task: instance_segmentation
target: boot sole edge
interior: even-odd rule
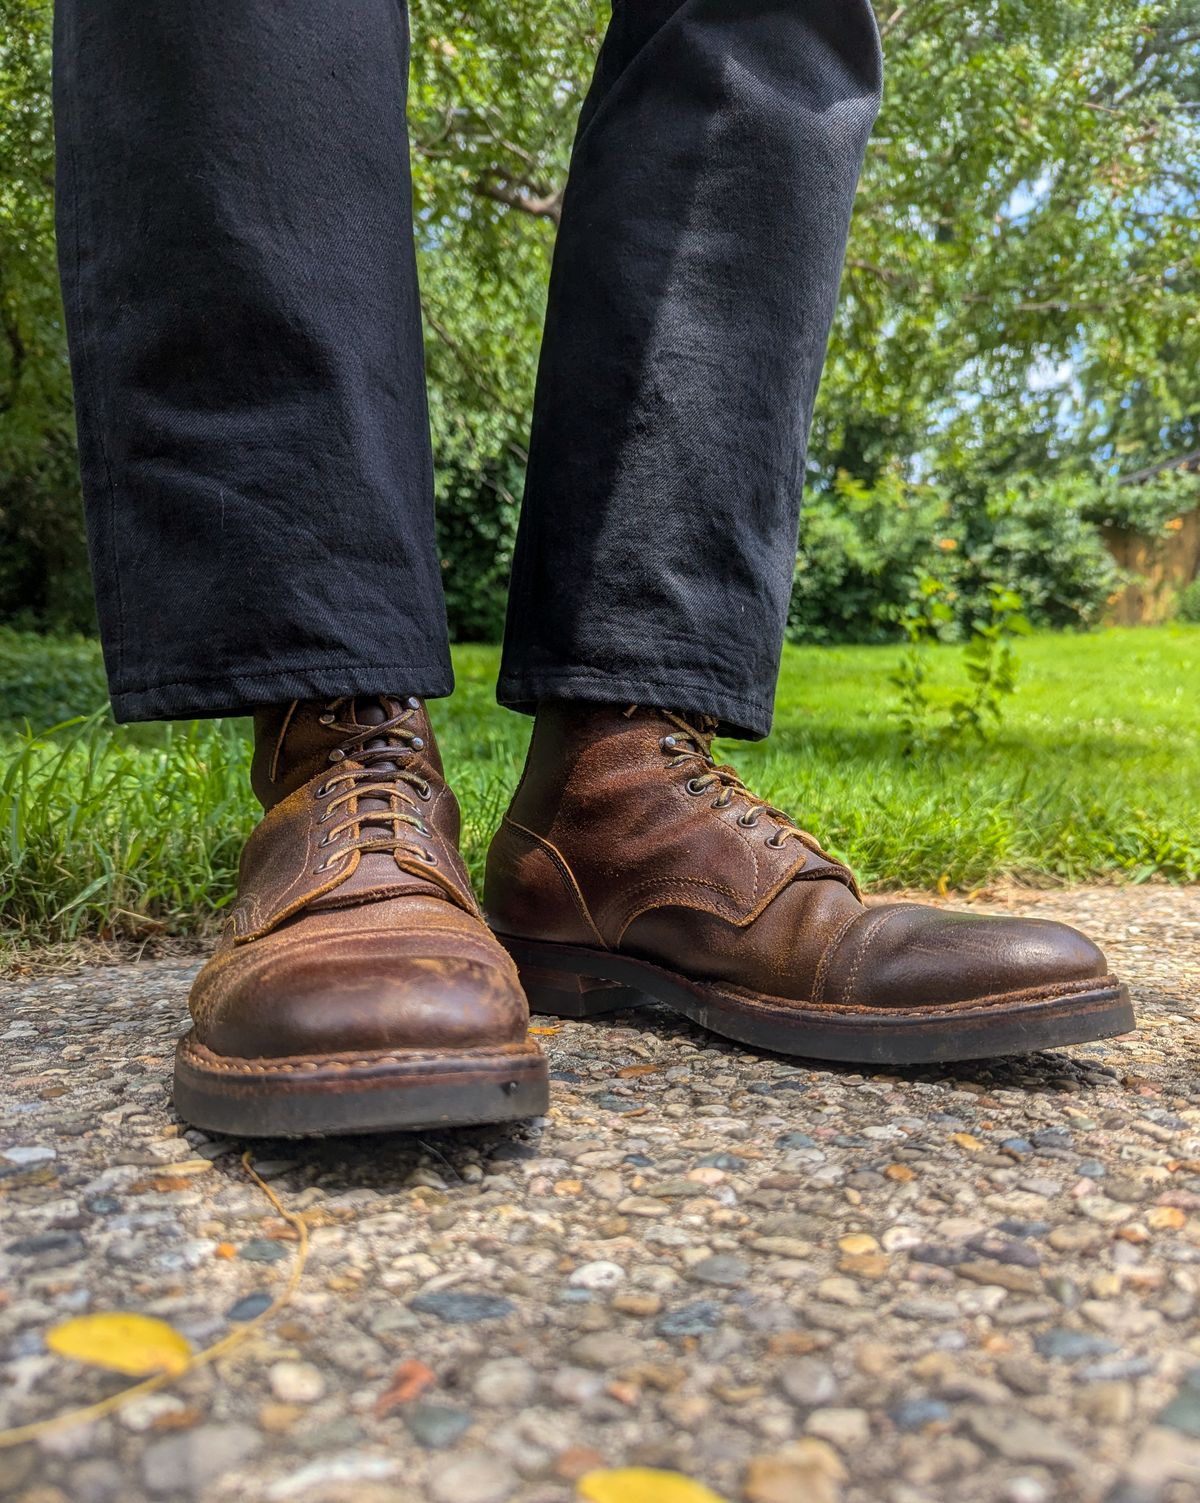
[[[540,1050],[532,1044],[492,1050],[461,1050],[438,1057],[423,1052],[405,1060],[402,1051],[365,1051],[350,1062],[318,1056],[279,1061],[230,1059],[206,1051],[191,1033],[180,1039],[176,1049],[173,1096],[176,1113],[194,1127],[238,1137],[306,1137],[436,1129],[517,1121],[545,1114],[549,1104],[548,1065]]]
[[[786,1005],[775,999],[750,1000],[634,957],[496,933],[517,964],[532,1012],[582,1019],[656,1000],[711,1032],[753,1048],[805,1058],[855,1064],[913,1065],[1010,1056],[1094,1041],[1131,1032],[1136,1022],[1127,986],[1107,976],[985,999],[902,1010]]]

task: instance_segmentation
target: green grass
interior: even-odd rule
[[[898,648],[790,648],[785,655],[775,733],[765,744],[722,747],[759,791],[786,807],[876,888],[938,885],[968,890],[1003,877],[1041,884],[1081,880],[1200,880],[1200,627],[1175,626],[1074,636],[1040,635],[1019,643],[1020,685],[992,742],[904,758],[889,713]],[[246,782],[248,743],[246,722],[116,728],[101,714],[39,735],[18,724],[17,713],[45,725],[73,694],[90,711],[99,685],[96,649],[87,643],[50,644],[0,631],[0,706],[17,712],[0,725],[0,933],[11,946],[92,937],[135,938],[156,932],[187,934],[213,929],[232,892],[239,846],[256,815]],[[523,759],[529,723],[494,706],[495,648],[457,648],[458,691],[450,704],[435,706],[435,724],[465,811],[465,849],[475,875]],[[960,653],[948,647],[934,653],[934,682],[949,685],[961,676]]]

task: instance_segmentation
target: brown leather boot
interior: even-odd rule
[[[194,1029],[178,1043],[174,1095],[179,1114],[199,1127],[241,1135],[291,1135],[353,1132],[503,1121],[543,1113],[549,1103],[546,1060],[527,1036],[528,1011],[513,964],[483,923],[458,849],[459,813],[420,700],[389,698],[291,704],[257,716],[252,783],[266,814],[243,850],[238,893],[222,944],[194,981],[190,1001]]]
[[[1103,955],[1083,934],[1055,922],[962,914],[904,902],[864,908],[852,875],[784,814],[749,793],[732,769],[713,763],[711,724],[654,709],[545,704],[539,710],[523,779],[489,853],[485,887],[487,918],[518,964],[532,1010],[581,1017],[653,997],[717,1033],[753,1046],[817,1058],[880,1064],[918,1063],[1018,1053],[1118,1034],[1134,1026],[1126,989],[1107,973]]]

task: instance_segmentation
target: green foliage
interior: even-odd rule
[[[887,62],[884,106],[867,158],[811,444],[812,484],[790,628],[794,641],[877,640],[887,636],[921,569],[954,582],[959,620],[985,609],[992,584],[1019,590],[1034,621],[1089,625],[1116,583],[1094,528],[1105,520],[1155,533],[1196,494],[1195,477],[1124,486],[1095,479],[1089,501],[1077,476],[1129,475],[1200,445],[1200,218],[1200,0],[876,0]],[[576,117],[606,21],[606,0],[483,0],[473,8],[435,0],[414,8],[409,118],[443,564],[454,631],[472,637],[498,630],[555,227]],[[53,254],[48,0],[0,0],[0,618],[85,631],[91,615],[77,495],[68,376]]]
[[[979,502],[969,495],[958,506],[963,552],[957,578],[962,611],[968,618],[986,613],[990,592],[997,587],[1020,593],[1028,617],[1040,627],[1088,627],[1097,623],[1122,579],[1093,516],[1098,490],[1109,490],[1084,476],[1065,473],[1046,477],[1019,474],[990,488]]]
[[[1185,623],[1200,624],[1200,577],[1192,582],[1181,591],[1177,601],[1176,612],[1177,619]]]
[[[960,746],[972,739],[981,743],[1002,724],[1004,699],[1016,692],[1017,666],[1011,638],[1031,632],[1019,595],[998,585],[991,586],[987,618],[973,620],[961,655],[968,685],[936,694],[929,684],[929,652],[955,618],[954,592],[942,582],[928,575],[920,577],[909,605],[899,618],[909,643],[889,681],[898,689],[898,704],[894,711],[904,753],[910,756],[935,744]]]
[[[806,497],[801,511],[800,548],[788,620],[788,638],[794,642],[881,641],[895,638],[897,620],[910,598],[914,578],[938,570],[946,552],[959,546],[948,499],[936,486],[908,483],[897,466],[890,466],[871,485],[841,470],[831,491],[817,490]]]
[[[793,642],[893,640],[901,626],[916,583],[927,575],[944,582],[949,591],[941,604],[950,611],[940,631],[949,638],[969,636],[974,622],[988,616],[997,590],[1019,594],[1029,619],[1039,627],[1089,627],[1097,623],[1122,579],[1102,535],[1102,524],[1123,503],[1122,515],[1161,531],[1172,505],[1153,495],[1139,508],[1124,493],[1140,489],[1067,472],[1041,477],[1022,473],[999,481],[966,473],[944,483],[909,483],[893,465],[869,485],[840,471],[832,492],[809,495],[802,509],[799,552],[787,633]]]
[[[88,630],[94,622],[78,498],[70,385],[55,261],[52,188],[53,152],[49,97],[49,4],[42,0],[0,0],[0,618],[70,630]]]
[[[756,789],[816,832],[876,888],[947,884],[968,889],[1006,876],[1026,881],[1200,879],[1200,759],[1178,753],[1200,740],[1200,705],[1192,688],[1200,655],[1200,627],[1167,627],[1077,635],[1035,634],[1021,643],[1021,687],[988,737],[941,738],[923,754],[906,758],[891,709],[891,684],[904,650],[897,646],[786,649],[774,733],[767,742],[723,747]],[[247,723],[113,727],[101,714],[31,737],[15,722],[0,730],[0,944],[27,944],[93,934],[138,939],[160,930],[190,935],[218,924],[233,887],[240,844],[256,816],[247,780]],[[520,772],[530,722],[495,706],[496,649],[460,646],[455,652],[457,694],[433,710],[441,747],[464,810],[464,852],[478,881],[486,848]],[[924,684],[938,703],[963,694],[961,646],[930,644]],[[32,673],[56,674],[62,661],[0,630],[4,659],[26,647]],[[52,706],[62,691],[48,683],[43,702]]]
[[[108,694],[98,644],[79,638],[59,638],[0,629],[0,713],[5,721],[18,724],[24,720],[35,729],[91,712],[107,704]]]

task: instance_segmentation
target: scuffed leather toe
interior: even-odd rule
[[[1054,921],[956,913],[916,904],[894,904],[869,909],[836,939],[825,966],[824,1001],[844,1006],[898,1008],[981,1000],[1016,993],[1034,993],[1107,975],[1107,965],[1102,951],[1080,931]]]
[[[378,903],[364,909],[313,914],[250,945],[223,948],[198,977],[191,1003],[198,1030],[208,1048],[220,1055],[257,1059],[388,1050],[449,1050],[501,1046],[524,1039],[528,1009],[513,965],[479,923],[435,900],[407,900]],[[389,910],[402,901],[404,927],[387,925]]]

